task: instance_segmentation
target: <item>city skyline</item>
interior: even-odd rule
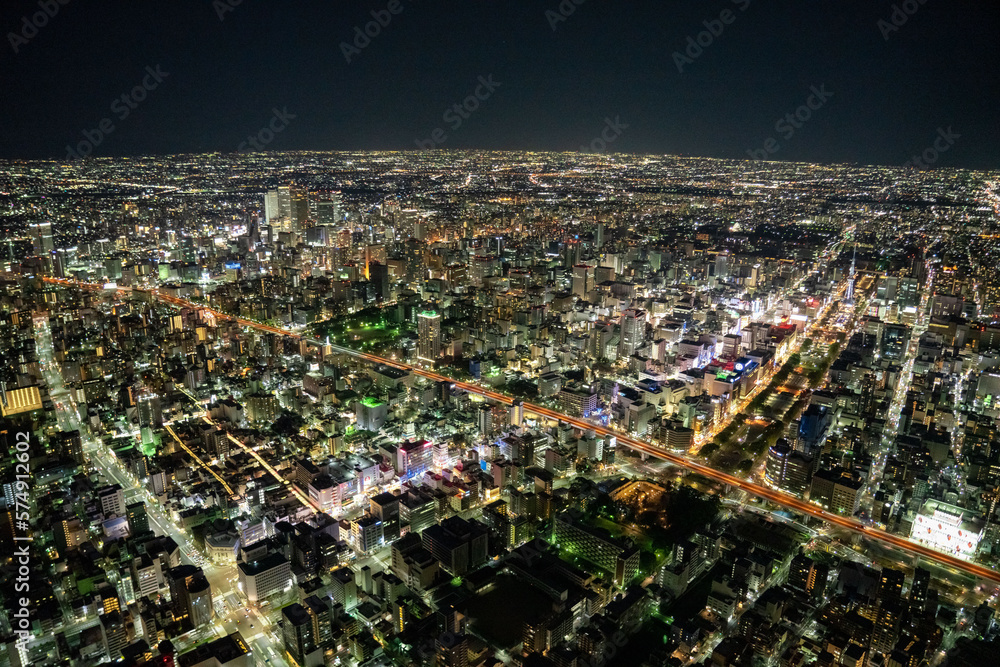
[[[1000,651],[1000,5],[965,0],[735,0],[683,1],[245,0],[106,1],[97,9],[75,0],[9,0],[0,11],[0,128],[0,667],[986,667]]]

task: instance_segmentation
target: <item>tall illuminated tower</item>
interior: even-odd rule
[[[854,286],[856,275],[856,244],[855,244],[846,291],[846,303],[853,304],[854,296]]]
[[[441,314],[435,311],[423,311],[418,314],[418,359],[432,363],[439,357],[441,348]]]

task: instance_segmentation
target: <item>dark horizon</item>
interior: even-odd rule
[[[829,2],[718,0],[706,4],[637,2],[624,9],[594,0],[517,2],[498,7],[476,3],[379,0],[336,9],[314,0],[295,3],[179,0],[163,7],[111,2],[103,13],[85,13],[71,0],[15,0],[3,10],[5,66],[0,81],[7,94],[0,157],[11,159],[61,159],[91,145],[94,158],[246,151],[417,151],[418,146],[448,150],[578,152],[583,148],[611,153],[858,165],[949,167],[989,170],[1000,168],[1000,137],[995,110],[999,107],[1000,11],[964,0],[858,3],[849,10]]]

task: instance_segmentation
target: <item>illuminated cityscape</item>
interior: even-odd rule
[[[967,0],[800,1],[394,0],[183,0],[90,4],[65,0],[9,0],[2,4],[0,184],[0,667],[992,667],[1000,664],[1000,127],[1000,4]]]
[[[40,162],[7,163],[5,228],[3,413],[5,442],[16,462],[18,432],[30,434],[32,568],[29,639],[5,643],[8,664],[156,663],[245,665],[554,663],[642,660],[649,664],[935,664],[953,648],[992,634],[1000,589],[996,421],[1000,388],[1000,293],[994,258],[998,224],[994,175],[773,163],[765,170],[730,161],[684,158],[456,152],[435,154],[325,153],[153,158],[74,165]],[[17,467],[4,477],[7,546],[20,534]],[[294,170],[294,184],[265,177]]]

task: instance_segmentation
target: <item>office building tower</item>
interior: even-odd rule
[[[380,548],[384,545],[384,534],[382,521],[375,516],[368,515],[359,518],[350,522],[351,530],[351,538],[354,548],[360,553],[365,554],[370,553]]]
[[[282,636],[285,649],[294,664],[302,667],[318,665],[324,665],[323,649],[317,640],[314,619],[303,605],[297,602],[282,608]]]
[[[900,324],[887,324],[883,332],[880,348],[880,353],[883,358],[897,361],[903,358],[910,336],[910,327]]]
[[[265,193],[264,204],[265,221],[267,225],[274,225],[279,223],[282,216],[280,203],[277,190],[272,190]]]
[[[620,358],[626,358],[632,355],[645,341],[646,313],[640,309],[628,309],[623,312],[620,321],[620,338],[618,354]]]
[[[290,186],[290,214],[292,225],[291,231],[299,233],[303,232],[311,226],[309,206],[308,193],[304,188],[299,188],[294,186]]]
[[[388,492],[384,492],[370,498],[369,503],[371,514],[382,522],[384,542],[388,543],[399,538],[400,532],[400,497]]]
[[[389,269],[386,264],[372,261],[369,265],[369,278],[374,290],[376,300],[380,302],[389,299],[391,295],[390,289]]]
[[[394,466],[398,474],[409,479],[422,475],[432,467],[434,454],[433,443],[426,440],[419,439],[405,442],[397,447]]]
[[[830,511],[847,516],[852,516],[858,511],[864,488],[864,484],[859,475],[854,471],[838,467],[830,470],[817,471],[811,480],[810,500]]]
[[[585,299],[587,295],[594,287],[593,275],[593,267],[585,264],[578,264],[573,267],[572,274],[572,293],[582,299]]]
[[[483,435],[489,435],[493,430],[493,417],[492,406],[484,404],[480,406],[478,413],[479,432]]]
[[[809,486],[813,469],[813,459],[802,453],[793,450],[787,440],[782,439],[769,449],[765,465],[765,480],[772,486],[784,491],[802,497]]]
[[[522,401],[514,400],[509,409],[509,419],[511,427],[522,427],[524,416],[524,406]]]
[[[332,599],[339,605],[343,606],[345,610],[349,611],[355,608],[358,604],[358,587],[355,573],[348,565],[334,570],[331,574],[331,582],[330,586]]]
[[[212,594],[211,587],[202,569],[191,564],[183,564],[167,570],[166,579],[169,587],[175,620],[187,618],[192,628],[198,628],[211,622],[213,614]]]
[[[145,504],[141,501],[126,505],[126,512],[130,533],[133,536],[149,531],[149,520]]]
[[[435,362],[440,355],[441,345],[441,314],[435,311],[423,311],[418,314],[418,359],[431,363]]]
[[[51,222],[42,222],[30,224],[30,230],[32,242],[32,248],[35,255],[40,256],[47,256],[55,249]]]
[[[266,193],[264,202],[265,208],[265,220],[268,225],[280,232],[302,232],[310,226],[310,218],[308,194],[305,189],[292,185],[286,185]]]
[[[156,394],[148,390],[144,390],[139,394],[136,404],[138,416],[138,420],[140,428],[157,428],[162,427],[163,421],[160,397]]]

